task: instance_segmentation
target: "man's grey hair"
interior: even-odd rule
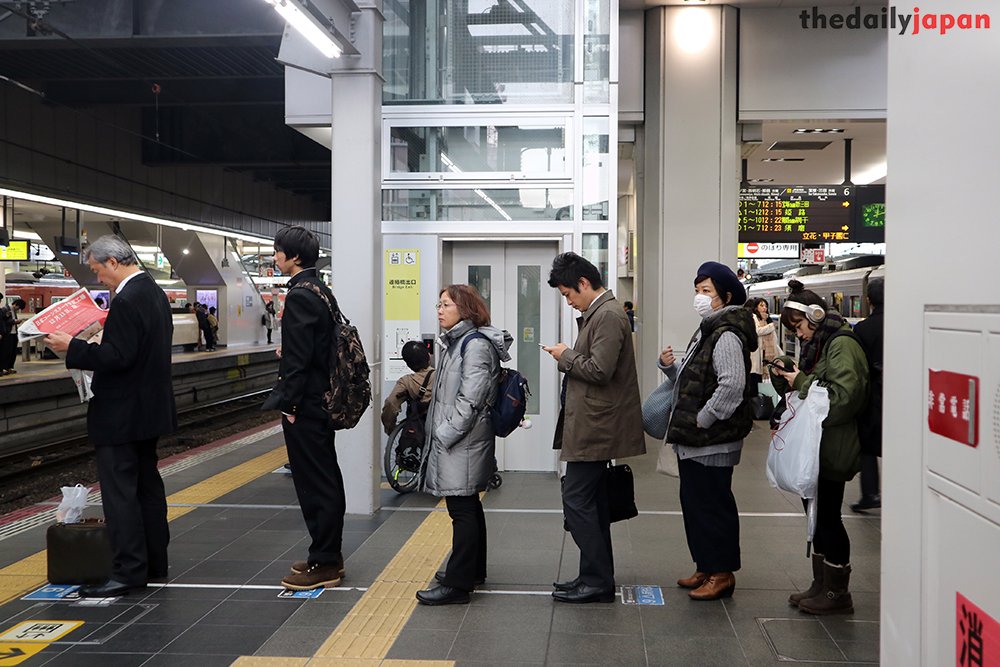
[[[116,235],[109,234],[100,237],[91,243],[83,252],[83,257],[85,261],[93,260],[101,264],[106,263],[109,259],[114,258],[122,265],[136,265],[138,261],[137,256],[129,244]]]

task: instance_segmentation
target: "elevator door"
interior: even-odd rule
[[[454,242],[452,248],[450,282],[468,284],[478,289],[489,307],[493,326],[508,331],[514,339],[509,351],[512,360],[504,365],[517,369],[528,379],[531,395],[528,399],[526,415],[533,425],[530,429],[519,428],[506,438],[497,438],[497,463],[500,470],[533,471],[554,471],[559,459],[551,446],[558,410],[559,374],[554,360],[540,348],[539,344],[551,345],[559,342],[559,292],[546,284],[552,260],[558,252],[557,244],[541,242]]]

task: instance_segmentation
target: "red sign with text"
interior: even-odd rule
[[[929,370],[929,389],[927,399],[928,425],[931,432],[973,447],[978,446],[978,393],[979,377],[946,371]]]
[[[956,591],[956,667],[1000,667],[1000,623],[962,595]]]

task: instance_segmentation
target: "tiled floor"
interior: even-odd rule
[[[743,565],[732,600],[694,603],[672,581],[692,571],[677,500],[677,480],[655,474],[656,451],[631,461],[641,516],[613,527],[618,584],[662,586],[663,606],[629,606],[621,604],[561,605],[549,598],[552,580],[575,577],[579,552],[563,529],[556,475],[504,473],[504,485],[486,495],[489,553],[489,580],[468,606],[415,607],[385,657],[408,660],[447,660],[459,665],[679,665],[878,664],[880,522],[877,516],[844,515],[853,546],[855,615],[830,619],[810,618],[787,606],[787,593],[809,584],[810,572],[805,553],[805,524],[798,500],[771,489],[764,478],[766,430],[751,434],[733,488],[741,510]],[[98,608],[17,600],[0,607],[1,631],[27,619],[84,619],[84,627],[19,664],[113,667],[119,665],[228,665],[241,656],[312,657],[433,509],[436,499],[382,490],[385,509],[373,517],[349,517],[345,528],[346,590],[328,590],[315,600],[277,599],[277,585],[292,560],[304,557],[307,541],[289,476],[267,473],[240,488],[171,522],[171,579],[169,585]],[[280,445],[276,435],[167,477],[168,492],[179,490]],[[42,547],[44,527],[0,541],[0,565],[6,565]],[[856,482],[847,490],[849,500],[857,495]]]

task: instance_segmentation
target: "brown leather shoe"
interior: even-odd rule
[[[703,601],[714,600],[726,597],[731,597],[735,588],[735,575],[731,572],[712,573],[704,582],[701,586],[689,593],[689,597],[694,600]]]
[[[300,574],[309,568],[309,563],[304,560],[294,561],[291,567],[291,574]],[[345,575],[345,569],[343,564],[341,562],[338,574],[342,579]]]
[[[691,589],[697,589],[703,584],[708,577],[707,573],[696,571],[694,574],[686,578],[678,579],[676,583],[679,587]]]
[[[287,589],[296,590],[307,590],[336,587],[342,581],[339,572],[340,564],[327,565],[313,564],[301,573],[288,575],[282,579],[281,585]]]

